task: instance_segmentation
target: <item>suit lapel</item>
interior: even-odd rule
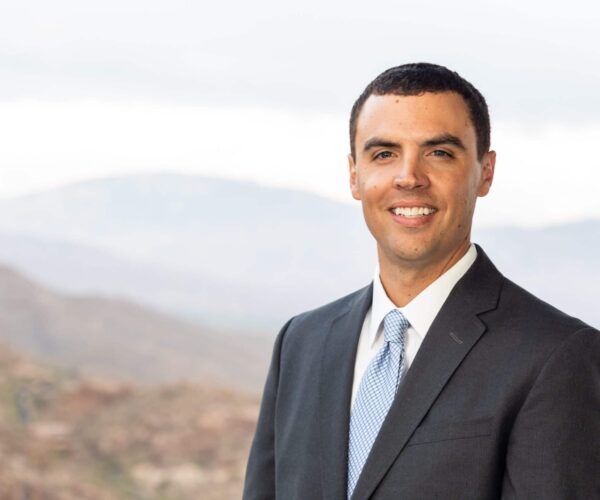
[[[319,424],[321,441],[322,479],[324,498],[334,500],[346,497],[347,454],[349,425],[349,413],[357,345],[365,316],[372,303],[372,284],[358,292],[346,311],[332,321],[329,331],[325,335],[320,377],[320,420]]]
[[[478,258],[472,267],[457,284],[431,326],[410,368],[406,374],[365,465],[353,494],[353,499],[366,499],[371,495],[428,411],[456,369],[484,332],[485,326],[476,315],[494,308],[497,303],[502,277],[478,246]]]

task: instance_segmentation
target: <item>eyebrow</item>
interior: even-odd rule
[[[447,144],[453,145],[464,151],[466,147],[462,141],[457,136],[447,133],[445,133],[426,140],[419,144],[422,147],[429,147]],[[366,152],[371,149],[380,147],[387,148],[399,148],[401,147],[400,143],[394,141],[376,137],[373,137],[365,142],[362,152]]]
[[[366,141],[363,148],[363,152],[366,152],[371,149],[380,147],[389,148],[399,148],[400,144],[396,142],[376,137],[375,137]]]
[[[427,147],[436,146],[440,145],[447,144],[453,145],[464,151],[466,147],[462,141],[458,137],[451,134],[446,133],[432,138],[425,141],[420,146]]]

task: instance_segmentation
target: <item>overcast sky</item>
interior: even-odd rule
[[[591,2],[552,3],[539,1],[481,2],[458,0],[451,2],[278,2],[104,1],[11,2],[0,0],[0,196],[12,196],[83,179],[142,172],[171,171],[247,179],[271,185],[298,187],[350,202],[347,186],[347,116],[353,101],[367,83],[386,67],[407,62],[428,61],[450,66],[476,85],[488,99],[493,121],[493,146],[498,152],[497,177],[491,196],[480,205],[479,223],[537,225],[600,216],[600,155],[595,155],[600,132],[600,9]]]

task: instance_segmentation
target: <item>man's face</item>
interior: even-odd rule
[[[495,153],[487,152],[480,161],[477,155],[475,131],[465,102],[461,96],[453,92],[427,93],[419,96],[371,95],[366,101],[358,117],[355,144],[356,158],[349,157],[350,181],[353,198],[361,200],[366,223],[377,242],[380,262],[426,269],[446,268],[460,258],[468,247],[473,214],[477,197],[488,193],[494,174]]]

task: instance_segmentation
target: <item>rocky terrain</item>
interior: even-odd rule
[[[258,410],[258,398],[241,392],[190,384],[144,387],[105,378],[90,378],[35,362],[0,345],[0,497],[4,500],[87,500],[130,499],[143,500],[232,499],[240,497],[245,464]]]

